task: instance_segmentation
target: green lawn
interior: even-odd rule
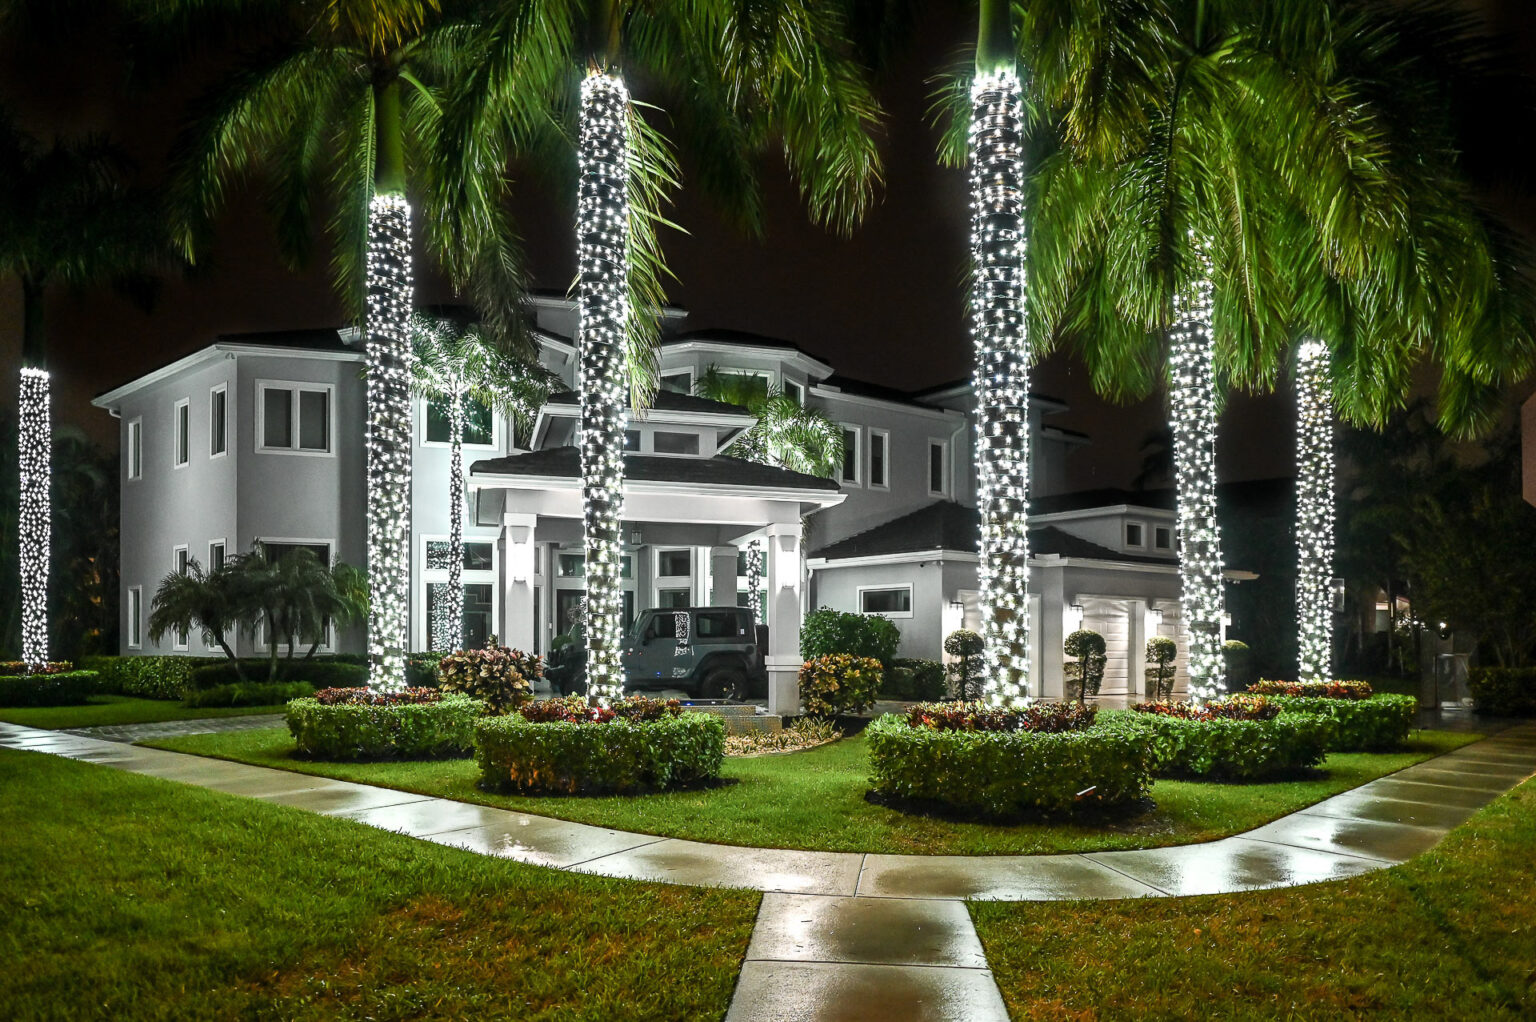
[[[0,1001],[7,1019],[320,1018],[415,1019],[720,1019],[726,1009],[755,918],[759,895],[626,882],[569,874],[472,854],[297,810],[34,753],[0,750],[0,979]]]
[[[1154,809],[1129,818],[1080,824],[1059,822],[1004,826],[954,822],[911,816],[866,802],[868,775],[866,745],[860,737],[805,752],[726,761],[725,775],[740,782],[719,788],[634,797],[542,798],[490,794],[477,788],[478,771],[471,760],[349,764],[313,762],[292,758],[293,742],[286,729],[260,730],[180,737],[145,743],[159,747],[351,780],[632,831],[731,844],[826,850],[942,854],[1036,853],[1153,846],[1202,841],[1251,828],[1376,777],[1463,745],[1478,736],[1415,731],[1411,751],[1393,754],[1335,754],[1327,760],[1327,773],[1305,780],[1249,785],[1160,781],[1153,788]]]
[[[0,721],[47,729],[57,729],[130,724],[273,713],[281,713],[285,707],[281,704],[249,707],[189,708],[174,700],[158,700],[116,695],[92,696],[87,704],[77,706],[0,708]]]
[[[1268,1019],[1275,1018],[1488,1019],[1536,1017],[1536,903],[1536,781],[1530,781],[1488,806],[1434,849],[1406,865],[1344,881],[1284,890],[1189,898],[1088,903],[974,904],[971,910],[991,965],[1014,1019]]]

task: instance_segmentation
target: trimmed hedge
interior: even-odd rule
[[[16,707],[25,706],[55,706],[84,704],[89,697],[97,692],[98,672],[87,670],[70,671],[30,675],[0,676],[0,706]]]
[[[292,699],[314,695],[315,686],[307,682],[237,682],[196,689],[188,694],[183,705],[190,707],[218,707],[257,706],[284,703]]]
[[[142,656],[94,656],[83,658],[80,667],[98,672],[102,680],[97,691],[159,699],[182,699],[190,689],[190,674],[197,667],[216,662],[213,658],[177,655],[146,655]]]
[[[1333,725],[1328,747],[1329,751],[1376,751],[1400,748],[1406,743],[1417,713],[1417,700],[1412,696],[1392,694],[1378,694],[1365,699],[1291,696],[1273,696],[1268,698],[1280,705],[1283,713],[1325,717]]]
[[[1471,671],[1469,677],[1469,690],[1474,701],[1477,712],[1495,716],[1536,716],[1536,668],[1479,667]]]
[[[1254,780],[1318,765],[1325,757],[1332,734],[1332,721],[1322,716],[1283,713],[1270,719],[1191,718],[1133,711],[1127,715],[1145,733],[1153,759],[1153,768],[1159,776],[1182,777],[1205,777],[1234,780]]]
[[[474,747],[474,725],[486,709],[480,701],[460,696],[446,696],[439,701],[382,705],[347,703],[324,705],[314,697],[297,698],[286,704],[286,723],[297,744],[298,753],[320,759],[343,760],[394,758],[427,758],[467,754]]]
[[[1085,805],[1110,806],[1142,799],[1150,787],[1153,762],[1144,733],[1126,720],[1102,717],[1090,728],[1060,732],[939,730],[924,726],[911,727],[903,717],[886,714],[865,730],[872,772],[871,786],[878,794],[925,803],[936,803],[982,817],[1011,817],[1029,811],[1058,813]]]
[[[927,702],[941,700],[947,695],[947,685],[944,666],[940,661],[908,658],[896,658],[884,673],[878,696],[883,699]]]
[[[641,721],[614,719],[605,723],[529,722],[520,713],[480,720],[474,727],[475,756],[483,789],[534,794],[633,793],[691,785],[718,777],[723,764],[726,730],[723,720],[717,715],[691,712]]]
[[[333,660],[283,659],[277,661],[278,666],[275,682],[307,682],[316,688],[347,688],[367,685],[368,669],[365,665]],[[243,682],[233,662],[226,658],[195,668],[189,677],[193,689],[205,689],[240,684],[268,683],[269,661],[257,658],[242,658],[239,665],[245,674]]]

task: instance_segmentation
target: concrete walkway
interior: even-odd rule
[[[129,744],[141,741],[179,736],[271,728],[283,726],[285,717],[281,713],[200,718],[183,720],[62,729],[61,733]]]
[[[928,856],[820,852],[726,846],[612,830],[371,786],[0,723],[0,747],[44,752],[352,820],[449,846],[556,868],[635,880],[751,889],[766,892],[727,1021],[877,1018],[988,1021],[1008,1017],[963,900],[1023,901],[1183,896],[1284,887],[1353,876],[1398,864],[1428,849],[1482,806],[1536,772],[1536,724],[1526,724],[1374,781],[1244,834],[1200,844],[1140,850],[1030,856]]]

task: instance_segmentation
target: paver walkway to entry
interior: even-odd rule
[[[353,820],[448,846],[546,866],[628,879],[760,890],[765,894],[727,1022],[766,1019],[1006,1019],[1006,1012],[963,902],[968,899],[1019,901],[1183,896],[1283,887],[1352,876],[1401,863],[1426,850],[1475,811],[1536,772],[1536,724],[1526,724],[1355,788],[1244,834],[1199,844],[1150,849],[1054,855],[930,856],[822,852],[726,846],[619,831],[360,784],[0,723],[0,746],[44,752]]]

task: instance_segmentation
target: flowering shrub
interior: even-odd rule
[[[591,706],[583,696],[573,695],[542,700],[524,705],[519,711],[525,720],[531,723],[608,723],[616,719],[640,722],[680,716],[683,708],[678,700],[660,700],[639,696],[631,696],[617,702],[610,708]]]
[[[677,704],[650,700],[623,700],[612,710],[585,711],[580,697],[533,704],[525,709],[557,703],[559,707],[533,712],[553,715],[535,723],[522,712],[482,719],[474,728],[475,759],[480,769],[482,787],[492,790],[542,794],[634,793],[699,783],[718,776],[723,763],[726,731],[720,716],[700,713],[682,713]],[[562,711],[580,717],[576,720],[560,718]]]
[[[382,706],[427,704],[439,702],[443,696],[439,690],[428,688],[409,688],[396,692],[378,692],[365,687],[354,687],[342,688],[334,687],[320,690],[314,693],[314,699],[322,706],[349,705]]]
[[[1201,705],[1188,702],[1153,702],[1137,704],[1133,708],[1134,712],[1199,721],[1216,719],[1239,720],[1269,720],[1281,714],[1281,707],[1277,702],[1262,696],[1237,694]]]
[[[1024,708],[996,708],[979,701],[963,703],[921,703],[908,708],[906,723],[912,727],[923,727],[944,731],[1023,731],[1053,733],[1087,729],[1095,723],[1098,707],[1069,703],[1036,703]]]
[[[908,718],[886,714],[866,730],[873,788],[877,793],[923,805],[940,805],[967,814],[988,817],[1010,817],[1026,811],[1061,812],[1084,806],[1115,805],[1145,797],[1150,785],[1153,761],[1146,735],[1123,714],[1101,717],[1093,726],[1033,730],[1022,727],[972,730],[915,724]],[[1068,720],[1093,719],[1094,707],[1086,707],[1086,712]],[[991,722],[997,718],[978,715],[969,719]],[[1050,709],[1051,721],[1065,717]]]
[[[542,676],[542,660],[539,656],[514,649],[494,645],[481,649],[462,650],[442,657],[436,666],[440,685],[445,691],[457,692],[485,701],[493,713],[505,713],[514,710],[531,696],[533,681]]]
[[[83,704],[98,691],[98,674],[88,670],[78,670],[27,675],[0,676],[0,706],[54,706]]]
[[[1332,751],[1376,751],[1403,747],[1406,742],[1417,713],[1417,700],[1410,695],[1381,694],[1365,698],[1274,696],[1273,700],[1285,715],[1305,715],[1323,718],[1331,724],[1332,732],[1328,747]]]
[[[1247,692],[1260,695],[1361,700],[1372,697],[1373,689],[1369,682],[1358,680],[1315,682],[1296,682],[1273,680],[1260,680],[1249,686]]]
[[[294,699],[287,703],[285,719],[300,754],[321,759],[344,760],[391,758],[428,758],[467,754],[473,747],[474,723],[487,711],[484,702],[455,694],[445,695],[434,689],[415,688],[398,693],[373,693],[366,689],[331,689],[316,693],[315,697]]]
[[[39,668],[30,670],[26,661],[0,661],[0,677],[10,677],[26,675],[34,676],[64,673],[74,669],[73,663],[68,661],[49,661]]]
[[[804,662],[799,674],[799,688],[805,711],[808,715],[823,717],[844,713],[859,713],[871,706],[875,700],[882,680],[882,668],[879,660],[837,653],[815,657]]]

